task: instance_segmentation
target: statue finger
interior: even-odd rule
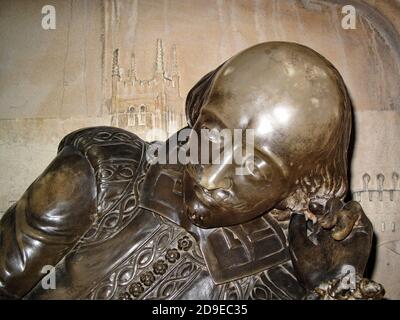
[[[304,215],[296,213],[292,215],[289,227],[288,237],[289,245],[295,252],[298,250],[309,250],[315,247],[314,243],[308,238],[307,233],[307,222]]]
[[[325,215],[319,218],[318,221],[322,228],[327,229],[332,229],[337,223],[337,217],[336,213],[341,209],[343,205],[341,201],[340,200],[336,198],[331,198],[333,199],[328,200],[325,206]]]
[[[337,222],[335,226],[332,231],[332,235],[333,239],[340,241],[345,239],[349,235],[353,229],[355,224],[360,217],[362,212],[361,206],[357,202],[353,201],[345,205],[342,210],[336,213],[337,218]]]

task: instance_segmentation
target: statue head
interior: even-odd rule
[[[189,93],[186,104],[187,115],[194,134],[200,135],[201,129],[231,129],[252,130],[254,134],[254,151],[250,166],[245,155],[240,163],[223,161],[219,164],[187,164],[184,173],[184,193],[186,213],[196,225],[207,228],[240,224],[255,218],[275,208],[300,212],[306,211],[311,201],[323,204],[330,198],[343,198],[347,192],[347,150],[349,145],[351,125],[351,103],[343,81],[339,73],[326,59],[310,48],[295,43],[269,42],[256,45],[241,52],[204,77]],[[235,142],[227,151],[219,141],[212,141],[223,155],[229,158],[236,147]],[[237,175],[237,167],[250,168],[247,175]],[[245,147],[244,142],[239,148]]]

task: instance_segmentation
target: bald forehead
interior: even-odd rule
[[[300,100],[311,96],[317,98],[323,98],[329,96],[333,89],[337,88],[337,80],[335,72],[330,63],[311,49],[294,44],[282,43],[266,43],[248,49],[227,61],[224,66],[220,69],[215,79],[212,92],[214,92],[221,97],[232,97],[235,93],[235,99],[242,102],[251,101],[261,94],[266,98],[272,99],[289,97],[295,100]]]
[[[306,78],[310,79],[315,78],[325,78],[332,68],[331,64],[324,58],[312,49],[293,43],[273,42],[269,42],[257,45],[241,52],[227,61],[219,71],[217,78],[224,81],[225,83],[229,82],[242,81],[245,77],[252,82],[257,81],[258,78],[265,80],[269,76],[262,73],[267,70],[283,71],[288,77],[294,77],[307,73]]]
[[[290,43],[266,43],[249,49],[232,58],[219,70],[215,80],[207,103],[203,109],[212,109],[229,129],[254,129],[256,142],[260,145],[280,146],[286,144],[285,149],[292,148],[294,153],[301,152],[308,148],[315,148],[316,144],[324,145],[343,114],[343,93],[340,88],[336,72],[327,60],[309,48]]]

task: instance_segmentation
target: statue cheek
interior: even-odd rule
[[[270,209],[274,207],[285,198],[286,198],[288,189],[286,183],[282,183],[284,182],[279,180],[277,182],[269,184],[263,188],[262,189],[260,188],[259,194],[262,195],[264,205],[270,208]]]

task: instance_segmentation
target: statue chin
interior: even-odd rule
[[[223,209],[217,207],[209,208],[203,203],[198,200],[193,199],[186,202],[185,200],[185,213],[191,222],[197,226],[201,228],[213,228],[230,226],[235,225],[242,223],[242,221],[236,221],[237,219],[228,218],[228,214],[232,216],[236,215],[227,211]]]
[[[185,173],[183,181],[184,203],[184,207],[185,213],[191,222],[197,226],[203,228],[207,228],[218,227],[212,220],[211,210],[210,205],[208,205],[199,199],[199,192],[193,192],[195,188],[194,182]]]

